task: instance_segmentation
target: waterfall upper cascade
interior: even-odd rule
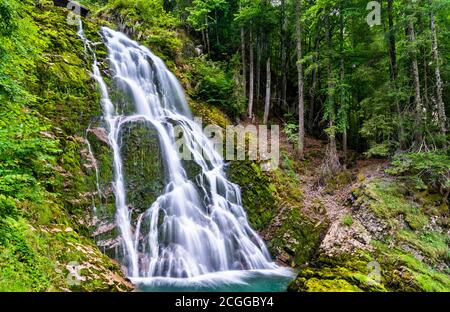
[[[226,179],[223,158],[216,152],[212,143],[203,133],[201,127],[192,118],[182,87],[160,58],[122,33],[103,27],[101,33],[108,52],[109,67],[115,87],[130,100],[132,108],[125,110],[111,100],[109,88],[102,76],[98,62],[88,40],[83,36],[81,22],[79,34],[94,56],[93,75],[98,83],[102,97],[103,119],[107,126],[109,143],[113,153],[114,171],[114,188],[116,211],[116,221],[121,233],[121,245],[125,256],[122,262],[127,269],[128,276],[136,281],[150,278],[187,280],[211,276],[230,276],[230,271],[235,275],[256,271],[288,274],[272,261],[263,241],[249,225],[242,205],[240,188]],[[136,122],[144,122],[156,129],[162,154],[166,182],[164,191],[150,207],[133,222],[127,200],[127,193],[121,151],[121,130],[124,125]],[[182,131],[185,141],[195,163],[201,170],[195,177],[189,177],[179,155],[175,137],[176,127]]]

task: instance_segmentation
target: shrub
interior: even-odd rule
[[[435,191],[438,191],[447,198],[450,188],[450,157],[444,153],[434,152],[428,152],[406,153],[395,156],[392,162],[392,167],[386,171],[391,174],[396,175],[411,175],[418,179],[422,180],[428,187]]]
[[[238,87],[235,82],[233,73],[224,69],[224,65],[220,62],[216,62],[202,58],[196,58],[191,61],[193,68],[190,76],[191,80],[196,83],[193,94],[194,97],[205,101],[221,108],[231,117],[238,117],[245,111],[245,103],[239,92],[235,92]]]

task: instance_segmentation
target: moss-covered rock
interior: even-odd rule
[[[294,162],[285,154],[286,158],[283,163],[283,167],[272,171],[262,171],[258,163],[253,161],[235,161],[230,163],[227,171],[230,180],[241,186],[243,204],[251,224],[256,230],[260,231],[267,242],[268,247],[274,257],[279,261],[293,267],[301,266],[308,262],[315,253],[322,237],[327,227],[327,223],[314,220],[303,211],[303,199],[300,183],[294,169]]]
[[[343,256],[332,258],[329,257],[319,258],[316,263],[320,263],[320,265],[315,267],[314,266],[301,269],[297,278],[289,286],[289,291],[333,291],[345,292],[366,291],[386,291],[377,275],[373,274],[373,261],[370,255],[363,253],[350,256]]]
[[[246,210],[250,224],[257,230],[261,230],[268,227],[270,222],[274,217],[278,208],[276,199],[274,196],[275,188],[267,177],[263,175],[259,166],[257,163],[250,161],[236,161],[230,163],[227,171],[229,179],[241,187],[243,204]]]
[[[371,234],[370,248],[360,249],[356,254],[347,252],[344,248],[337,254],[331,256],[320,251],[308,266],[301,270],[297,278],[288,288],[294,291],[439,291],[450,291],[449,266],[449,248],[448,227],[440,221],[448,212],[440,210],[443,200],[441,195],[419,194],[403,180],[384,177],[365,180],[360,180],[358,186],[353,189],[350,203],[352,206],[351,215],[345,215],[364,227],[360,230]],[[431,196],[429,200],[423,199]],[[374,282],[372,277],[377,277]]]
[[[10,120],[7,125],[13,130],[16,123],[24,129],[34,130],[22,138],[23,153],[11,156],[17,163],[24,162],[34,166],[36,170],[29,170],[22,165],[15,181],[0,173],[0,181],[8,178],[10,182],[6,190],[4,182],[1,192],[7,191],[14,182],[15,197],[0,195],[0,290],[19,291],[62,291],[66,290],[101,291],[129,291],[133,287],[124,277],[118,265],[100,251],[90,236],[91,231],[93,207],[102,203],[96,190],[96,169],[85,139],[85,130],[101,113],[96,83],[90,76],[91,62],[83,43],[77,34],[77,26],[67,24],[67,10],[54,6],[52,1],[17,1],[20,6],[20,18],[28,28],[28,33],[20,33],[16,45],[20,45],[20,36],[33,36],[33,54],[22,63],[27,66],[27,75],[20,83],[22,88],[28,92],[26,99],[14,104],[21,107],[20,120]],[[86,35],[93,41],[99,41],[97,21],[85,19],[84,26]],[[100,171],[102,175],[112,171],[108,168]],[[102,150],[106,147],[99,145]]]
[[[314,223],[311,219],[301,212],[300,207],[288,207],[278,219],[280,226],[276,228],[268,245],[269,249],[283,262],[292,266],[300,266],[310,261],[310,260],[315,254],[320,243],[321,237],[326,228],[325,224]]]
[[[157,131],[150,123],[144,122],[139,122],[135,123],[130,123],[123,126],[120,132],[120,141],[122,158],[124,166],[124,172],[125,186],[127,190],[127,201],[133,210],[140,212],[146,211],[162,192],[165,186],[165,170],[162,159],[163,155],[159,145],[159,137]]]

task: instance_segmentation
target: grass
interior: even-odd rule
[[[342,223],[342,225],[349,227],[353,224],[353,220],[352,216],[347,214],[348,215],[344,215],[341,221]]]

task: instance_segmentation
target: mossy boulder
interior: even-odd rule
[[[298,277],[288,288],[293,291],[449,291],[450,287],[449,266],[449,248],[448,227],[438,220],[446,219],[446,212],[438,208],[444,203],[441,195],[419,193],[413,188],[409,187],[407,181],[388,177],[364,179],[353,189],[349,203],[351,207],[351,218],[362,227],[361,231],[369,233],[372,238],[369,248],[356,250],[356,253],[349,253],[344,250],[333,256],[319,252],[306,267],[300,270]],[[339,226],[349,228],[344,223]],[[358,229],[352,224],[352,229]]]
[[[316,252],[327,225],[320,223],[314,223],[309,217],[302,213],[299,207],[288,207],[278,219],[279,225],[274,231],[268,244],[269,249],[276,255],[278,255],[278,259],[291,266],[300,266],[309,262]]]
[[[166,183],[165,178],[165,171],[162,151],[160,147],[158,132],[150,123],[142,121],[125,124],[119,133],[124,175],[125,185],[127,192],[127,203],[137,212],[142,212],[148,209],[151,205],[163,191]]]
[[[278,209],[278,205],[274,193],[276,190],[273,184],[271,184],[269,178],[262,173],[260,167],[256,162],[248,161],[235,161],[230,163],[227,169],[227,173],[229,180],[241,186],[243,204],[246,210],[249,221],[253,228],[260,230],[267,228],[274,217]]]
[[[339,257],[332,258],[328,257],[320,258],[316,261],[317,266],[312,266],[301,269],[296,279],[289,286],[288,291],[306,291],[311,292],[322,291],[337,292],[380,291],[386,291],[381,282],[381,276],[376,274],[376,269],[379,267],[374,267],[370,254],[361,253],[356,255],[348,256],[343,255]]]

